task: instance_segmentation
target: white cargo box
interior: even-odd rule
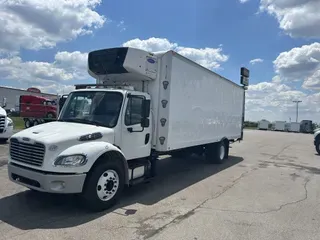
[[[290,128],[289,131],[292,132],[300,132],[300,123],[295,122],[291,122],[290,124]]]
[[[98,79],[96,83],[105,84],[115,84],[132,86],[135,90],[149,93],[151,97],[152,116],[153,120],[152,125],[152,148],[158,151],[163,152],[220,141],[224,137],[235,140],[241,138],[244,100],[244,88],[184,57],[173,51],[158,53],[151,53],[137,49],[119,49],[126,56],[122,68],[125,73],[120,74],[114,73],[99,76],[89,71],[92,76]],[[103,53],[112,55],[118,49],[108,49],[109,53]]]
[[[285,128],[286,122],[284,121],[276,121],[275,124],[275,130],[278,131],[285,131],[286,127]]]
[[[258,124],[258,129],[261,130],[268,130],[269,128],[269,126],[270,122],[266,120],[261,120]]]
[[[157,121],[161,124],[156,124],[157,128],[156,150],[161,151],[166,151],[205,144],[219,141],[226,136],[229,139],[237,139],[241,137],[242,127],[243,103],[244,89],[240,86],[172,51],[170,51],[160,56],[161,63],[159,104],[153,103],[154,107],[159,106],[157,113]]]

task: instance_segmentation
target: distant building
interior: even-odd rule
[[[40,92],[40,90],[35,88],[30,88],[27,90],[9,87],[0,86],[0,102],[2,107],[5,100],[6,101],[6,105],[5,109],[14,109],[18,111],[19,107],[19,99],[21,95],[30,95],[41,96],[52,100],[57,99],[57,95],[53,94],[45,93]]]

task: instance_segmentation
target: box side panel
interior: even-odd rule
[[[155,125],[157,126],[156,139],[156,150],[161,152],[168,151],[168,140],[167,142],[168,137],[169,127],[168,123],[169,119],[169,103],[171,102],[170,97],[170,92],[171,86],[170,88],[172,65],[172,52],[170,51],[165,54],[161,57],[160,71],[160,78],[158,82],[158,90],[159,92],[157,102],[158,109],[156,122]]]
[[[169,114],[168,123],[168,138],[166,142],[167,150],[171,150],[219,141],[224,137],[231,139],[241,138],[241,128],[244,90],[239,86],[195,64],[185,60],[177,55],[173,55],[171,75],[169,86],[170,94],[168,105]]]
[[[155,81],[145,82],[147,88],[143,90],[149,93],[151,97],[151,111],[152,121],[149,123],[152,124],[152,148],[157,150],[158,139],[157,136],[159,126],[158,122],[159,106],[160,108],[159,101],[159,86],[161,81],[162,75],[161,77],[162,72],[158,70],[160,69],[161,71],[161,59],[157,59],[158,71],[157,78]]]

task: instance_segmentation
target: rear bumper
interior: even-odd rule
[[[49,174],[43,172],[35,171],[14,165],[10,163],[8,165],[8,172],[10,180],[16,183],[32,189],[34,189],[42,192],[55,193],[63,193],[67,194],[70,193],[81,193],[82,191],[86,176],[86,174]]]

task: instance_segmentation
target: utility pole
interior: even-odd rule
[[[298,113],[299,103],[303,102],[299,100],[297,100],[292,102],[296,103],[296,122],[298,122]]]

